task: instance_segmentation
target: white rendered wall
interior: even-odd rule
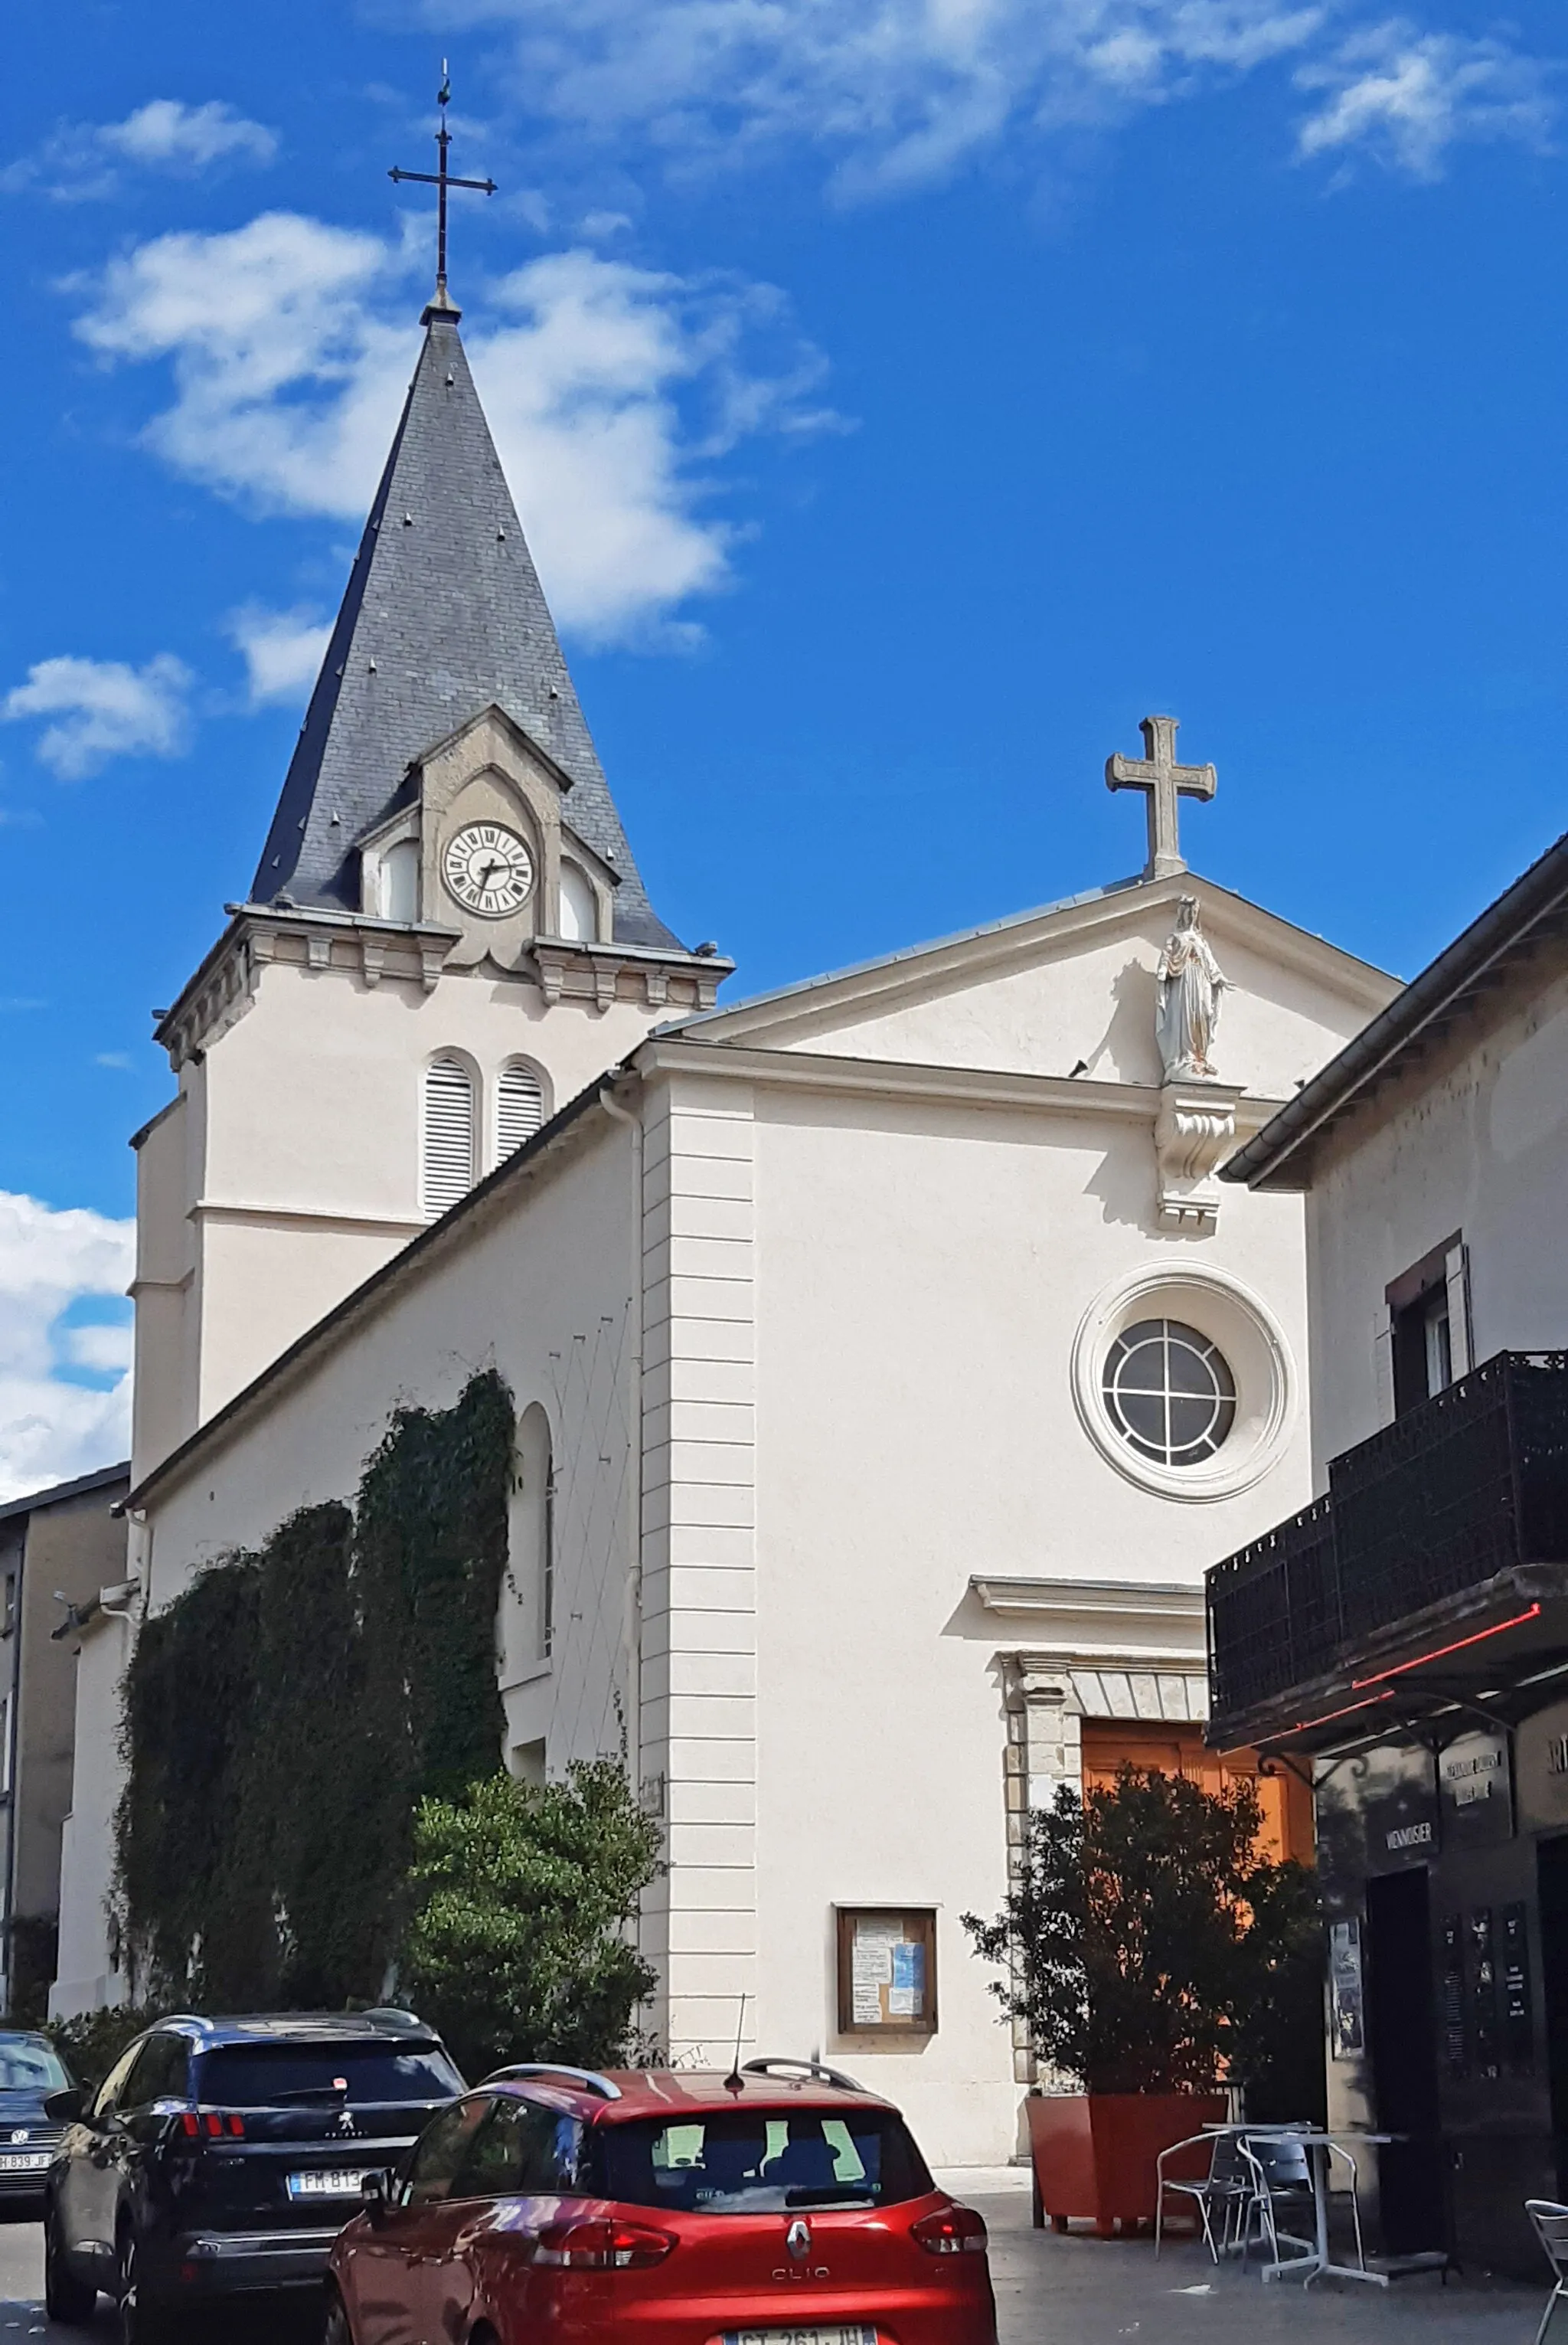
[[[254,1548],[298,1507],[351,1497],[396,1406],[450,1406],[475,1372],[494,1365],[511,1387],[519,1415],[537,1401],[551,1420],[556,1476],[556,1660],[503,1686],[509,1754],[547,1739],[552,1771],[574,1759],[618,1752],[631,1674],[629,1589],[637,1510],[630,1434],[632,1364],[632,1144],[628,1128],[591,1112],[530,1175],[485,1205],[346,1339],[327,1345],[271,1395],[266,1413],[217,1448],[200,1469],[147,1503],[144,1588],[152,1609],[166,1608],[204,1565],[237,1548]],[[118,1686],[96,1679],[79,1705],[78,1766],[81,1770],[63,1898],[62,1983],[93,1980],[109,1969],[101,1900],[112,1857],[111,1820],[122,1782],[115,1743]]]
[[[348,969],[272,961],[258,971],[255,1000],[181,1080],[183,1106],[147,1135],[138,1204],[142,1252],[187,1277],[185,1287],[149,1284],[138,1296],[135,1475],[138,1478],[425,1225],[419,1197],[420,1113],[423,1068],[441,1051],[460,1051],[479,1072],[484,1113],[481,1171],[496,1162],[495,1089],[502,1065],[518,1055],[535,1061],[546,1077],[546,1111],[552,1113],[635,1047],[661,1012],[622,1000],[603,1011],[572,1000],[548,1006],[534,984],[479,970],[445,973],[429,994],[417,983],[385,976],[374,989]]]
[[[667,1649],[668,1711],[660,1711],[653,1660],[644,1663],[642,1766],[652,1772],[665,1727],[673,1873],[666,1886],[669,2041],[683,2058],[727,2060],[743,1992],[748,2042],[770,2051],[822,2051],[900,2101],[936,2161],[983,2165],[1014,2154],[1019,2102],[1010,2040],[957,1924],[962,1911],[995,1912],[1007,1883],[1002,1651],[1021,1643],[968,1592],[973,1573],[1198,1584],[1207,1565],[1303,1501],[1310,1488],[1307,1427],[1298,1417],[1274,1469],[1243,1495],[1201,1506],[1177,1506],[1126,1481],[1084,1435],[1067,1369],[1077,1321],[1105,1286],[1141,1262],[1216,1264],[1265,1294],[1298,1361],[1305,1343],[1302,1212],[1299,1199],[1227,1198],[1219,1236],[1199,1245],[1148,1233],[1149,1128],[1139,1123],[833,1097],[682,1074],[650,1156],[649,1197],[669,1199],[673,1327],[649,1336],[649,1368],[666,1348],[673,1380],[670,1476],[644,1525],[644,1636]],[[917,2052],[835,2034],[833,1907],[883,1903],[937,1907],[941,2031]],[[668,1609],[660,1614],[658,1538],[670,1540]]]
[[[713,1013],[702,1030],[805,1051],[1064,1076],[1079,1068],[1088,1080],[1157,1085],[1162,1076],[1155,1039],[1158,959],[1173,929],[1178,895],[1189,888],[1199,896],[1204,928],[1227,979],[1215,1054],[1221,1078],[1259,1096],[1286,1099],[1399,990],[1393,980],[1190,876],[1006,926],[1001,931],[910,954],[889,990],[887,968],[799,989],[773,1000]]]
[[[1387,1408],[1376,1355],[1387,1286],[1456,1233],[1468,1246],[1474,1359],[1481,1362],[1501,1349],[1556,1349],[1568,1345],[1568,1251],[1563,1244],[1568,1105],[1568,978],[1557,977],[1500,1002],[1491,1027],[1478,1036],[1470,1013],[1456,1049],[1426,1061],[1395,1095],[1377,1101],[1364,1126],[1357,1121],[1316,1178],[1308,1202],[1313,1308],[1313,1380],[1319,1486],[1326,1484],[1327,1460],[1379,1427]]]
[[[122,1674],[130,1652],[130,1626],[125,1619],[106,1615],[92,1624],[83,1638],[76,1666],[72,1805],[63,1826],[57,1974],[49,1996],[50,2015],[63,2017],[124,2001],[126,1983],[114,1968],[108,1943],[107,1907],[114,1871],[114,1820],[124,1782],[118,1753]]]

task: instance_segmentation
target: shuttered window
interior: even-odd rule
[[[500,1078],[497,1098],[497,1155],[500,1162],[513,1152],[540,1129],[544,1119],[544,1098],[540,1076],[532,1067],[516,1062],[504,1068]]]
[[[425,1074],[421,1140],[421,1203],[427,1218],[435,1219],[465,1196],[475,1178],[476,1101],[473,1077],[465,1064],[458,1059],[443,1057],[432,1061]]]

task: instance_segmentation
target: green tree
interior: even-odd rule
[[[415,1908],[398,1988],[441,2033],[467,2074],[477,2077],[511,2060],[556,2059],[588,2067],[613,2064],[630,2053],[636,2006],[652,1992],[656,1976],[628,1938],[640,1894],[659,1873],[660,1827],[635,1803],[622,1765],[609,1760],[572,1764],[561,1782],[533,1787],[501,1774],[475,1784],[460,1802],[427,1797],[417,1811],[411,1890]]]
[[[1215,1795],[1183,1779],[1123,1766],[1115,1783],[1080,1797],[1064,1785],[1051,1808],[1033,1812],[1015,1884],[994,1922],[962,1917],[979,1957],[1007,1971],[991,1987],[1008,2015],[1026,2022],[1038,2060],[1092,2093],[1154,2093],[1212,2089],[1222,2074],[1244,2085],[1277,2055],[1277,2025],[1295,1986],[1317,1914],[1313,1876],[1295,1863],[1277,1864],[1255,1855],[1261,1818],[1256,1792],[1240,1783]]]

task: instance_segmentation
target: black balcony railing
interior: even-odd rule
[[[1502,1354],[1330,1463],[1329,1494],[1208,1574],[1211,1707],[1216,1720],[1236,1717],[1332,1671],[1340,1653],[1432,1604],[1481,1585],[1516,1563],[1568,1560],[1568,1355]]]

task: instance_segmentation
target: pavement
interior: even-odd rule
[[[946,2174],[937,2178],[983,2213],[992,2234],[991,2259],[1004,2345],[1533,2345],[1549,2283],[1532,2288],[1452,2279],[1445,2289],[1429,2275],[1385,2291],[1338,2283],[1262,2285],[1254,2269],[1215,2268],[1197,2242],[1168,2246],[1158,2265],[1148,2237],[1111,2239],[1033,2230],[1027,2180],[1014,2168]],[[90,2332],[47,2322],[43,2312],[40,2226],[0,2215],[0,2345],[32,2337],[115,2345],[119,2325],[104,2299]],[[192,2345],[309,2345],[310,2325],[302,2317],[258,2308],[243,2317],[229,2309],[191,2334]]]
[[[1003,2345],[1533,2345],[1551,2282],[1544,2263],[1539,2288],[1452,2276],[1445,2286],[1431,2274],[1398,2281],[1387,2290],[1338,2281],[1262,2283],[1255,2262],[1245,2273],[1231,2259],[1217,2269],[1198,2240],[1168,2241],[1157,2264],[1148,2235],[1103,2240],[1086,2231],[1064,2236],[1033,2229],[1027,2178],[1017,2168],[942,2174],[940,2183],[982,2212],[991,2235],[990,2258]],[[1568,2345],[1568,2310],[1558,2316]]]

